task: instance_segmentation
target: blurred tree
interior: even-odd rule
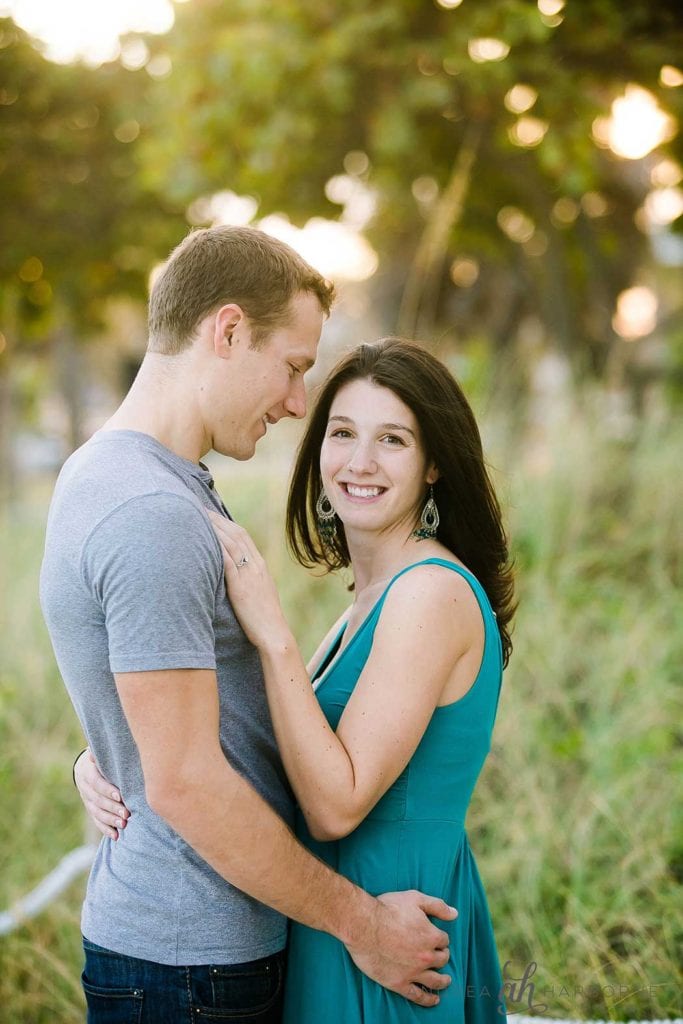
[[[683,48],[683,16],[678,0],[653,5],[647,0],[595,0],[551,5],[522,0],[391,0],[343,0],[234,0],[229,9],[219,0],[199,0],[179,7],[174,31],[158,44],[171,59],[174,71],[156,95],[154,129],[147,138],[148,180],[178,201],[226,188],[258,198],[260,216],[283,209],[298,222],[314,215],[337,216],[340,208],[324,192],[330,179],[344,174],[373,190],[378,208],[366,232],[385,256],[375,283],[405,333],[463,332],[477,325],[503,349],[530,312],[539,316],[547,336],[571,361],[577,373],[604,373],[618,340],[610,324],[617,294],[630,283],[647,250],[647,239],[633,219],[650,184],[592,138],[592,125],[629,82],[639,82],[680,118],[683,89],[662,89],[658,74]]]
[[[145,188],[136,165],[136,142],[146,127],[143,84],[150,81],[146,74],[129,72],[117,63],[94,69],[78,65],[60,66],[45,60],[24,33],[8,19],[1,19],[0,28],[0,311],[5,349],[0,355],[0,417],[2,421],[4,477],[8,475],[13,363],[21,355],[54,352],[60,365],[59,376],[70,416],[71,447],[81,442],[78,349],[103,323],[107,300],[115,294],[144,298],[149,267],[179,236],[177,212]]]

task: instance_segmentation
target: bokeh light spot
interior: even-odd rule
[[[120,60],[124,67],[129,70],[138,70],[144,67],[148,62],[150,55],[149,49],[146,43],[141,38],[132,38],[127,40],[121,45]]]
[[[495,38],[477,38],[469,40],[468,45],[468,53],[472,61],[476,63],[494,62],[504,60],[510,52],[510,46],[502,40]]]
[[[504,99],[505,106],[510,111],[517,114],[523,113],[530,109],[535,103],[538,97],[537,91],[531,86],[520,83],[518,83],[509,90]]]
[[[625,340],[634,341],[651,333],[657,325],[658,300],[652,289],[646,286],[635,286],[620,293],[617,300],[617,308],[611,322],[616,333]]]
[[[609,118],[597,118],[593,123],[593,136],[598,144],[609,148],[617,155],[626,159],[641,159],[662,143],[670,139],[676,133],[676,123],[673,117],[661,110],[654,96],[640,86],[630,84],[626,87],[624,95],[614,100]]]
[[[683,169],[673,158],[665,158],[657,163],[652,169],[650,173],[650,180],[654,187],[671,187],[679,184],[683,178]]]
[[[466,257],[458,257],[452,263],[450,269],[450,275],[451,279],[455,285],[461,288],[470,288],[478,279],[480,270],[478,261],[472,258]]]
[[[43,265],[40,259],[36,257],[29,257],[21,266],[19,272],[19,276],[22,281],[26,283],[32,283],[37,281],[42,277],[43,271]]]
[[[118,125],[114,130],[114,135],[119,142],[127,144],[132,142],[137,139],[140,133],[140,125],[136,120],[132,119]]]
[[[522,147],[531,148],[540,144],[549,128],[548,123],[537,118],[529,116],[523,116],[509,129],[508,134],[513,144]]]
[[[683,190],[677,187],[669,187],[667,188],[657,189],[649,193],[645,200],[644,207],[646,217],[649,224],[653,226],[664,226],[670,224],[683,214]]]
[[[670,65],[665,65],[661,68],[659,78],[660,82],[664,87],[673,88],[680,87],[683,83],[683,72],[677,67]]]
[[[518,208],[511,206],[506,206],[501,209],[497,216],[497,221],[502,231],[513,241],[520,244],[529,241],[533,236],[535,229],[534,223],[530,217]]]
[[[166,54],[157,54],[149,60],[145,67],[146,72],[153,78],[158,79],[162,79],[167,77],[171,74],[172,68],[172,62],[170,57]]]
[[[437,198],[439,191],[439,187],[435,178],[427,175],[423,175],[414,180],[411,187],[412,194],[417,201],[422,204],[430,204]]]
[[[579,205],[573,198],[564,196],[557,200],[552,209],[551,217],[556,226],[565,227],[570,225],[575,222],[579,212]]]
[[[594,218],[602,217],[609,211],[609,205],[606,199],[599,193],[595,191],[589,191],[582,196],[581,201],[581,205],[587,216]]]
[[[346,154],[343,161],[343,165],[346,172],[350,175],[360,176],[367,173],[369,169],[370,163],[369,159],[366,153],[360,150],[352,150]]]

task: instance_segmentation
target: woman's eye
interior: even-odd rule
[[[339,428],[331,432],[330,436],[338,438],[346,438],[351,436],[349,431],[343,428]]]
[[[401,446],[405,444],[402,438],[395,435],[388,435],[383,439],[392,446]]]

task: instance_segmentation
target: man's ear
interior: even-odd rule
[[[241,307],[235,304],[226,304],[216,312],[214,321],[213,346],[216,355],[222,358],[229,358],[232,353],[239,338],[240,327],[244,326],[246,318]]]

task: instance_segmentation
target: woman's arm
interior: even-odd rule
[[[348,619],[350,609],[347,608],[328,631],[320,643],[318,647],[306,665],[306,672],[310,679],[315,675],[332,643],[339,633],[343,625]]]
[[[235,612],[261,655],[272,719],[285,768],[313,836],[328,840],[346,835],[356,827],[405,768],[420,741],[454,667],[480,635],[481,617],[475,596],[463,578],[439,566],[421,566],[402,576],[389,591],[375,632],[371,653],[335,732],[329,726],[312,689],[299,650],[282,613],[275,586],[253,542],[242,529],[230,523],[218,533],[226,555],[226,577]],[[236,563],[246,554],[250,561],[237,570]]]

